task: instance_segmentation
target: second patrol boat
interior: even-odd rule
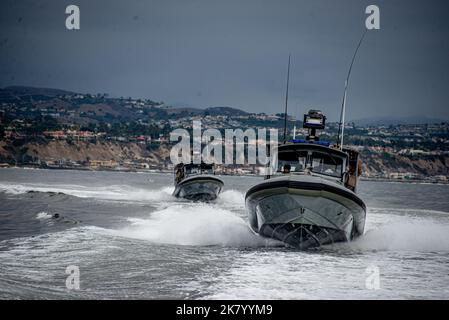
[[[222,180],[215,176],[214,165],[202,162],[201,164],[190,163],[186,164],[180,163],[175,166],[175,189],[173,193],[173,196],[195,201],[211,201],[216,199],[223,188],[224,184]]]

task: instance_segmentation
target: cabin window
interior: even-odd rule
[[[307,153],[308,152],[305,151],[301,152],[279,152],[278,159],[278,172],[283,172],[285,167],[285,166],[290,165],[290,172],[302,172],[306,168],[307,158]]]
[[[344,159],[340,157],[322,152],[306,150],[302,151],[297,151],[279,152],[278,157],[278,164],[277,171],[283,173],[296,173],[303,172],[307,169],[315,173],[321,174],[334,177],[341,178],[343,173]],[[285,170],[286,166],[290,170]]]
[[[316,173],[327,175],[335,177],[341,177],[343,170],[343,159],[339,157],[332,156],[328,154],[319,152],[312,152],[311,161],[311,170]]]
[[[213,174],[214,172],[213,166],[211,164],[207,164],[203,163],[201,165],[199,164],[190,164],[185,166],[185,171],[187,175],[206,174]]]

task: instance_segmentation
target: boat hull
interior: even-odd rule
[[[355,193],[337,184],[318,177],[310,176],[286,176],[267,180],[251,188],[246,195],[246,204],[250,226],[252,230],[261,235],[282,241],[288,245],[301,249],[305,249],[342,241],[349,241],[359,235],[363,234],[366,214],[366,208],[364,203]]]
[[[214,176],[208,175],[202,175],[198,176],[188,177],[176,185],[173,194],[175,197],[182,198],[195,201],[211,201],[216,199],[223,188],[224,184],[222,180]]]

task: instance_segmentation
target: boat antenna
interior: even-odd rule
[[[300,106],[297,106],[296,111],[294,123],[293,132],[293,140],[297,139],[296,138],[296,125],[298,117],[298,107]]]
[[[353,65],[354,62],[358,51],[365,36],[368,30],[367,28],[362,35],[352,58],[351,62],[345,82],[344,92],[342,102],[340,118],[338,134],[337,139],[337,145],[339,144],[340,149],[342,150],[343,148],[344,126],[345,118],[346,101],[347,95],[347,91],[349,80]]]
[[[288,102],[289,81],[290,66],[290,62],[291,54],[289,54],[288,62],[287,79],[286,91],[285,102],[284,122],[284,143],[286,143],[287,122],[287,118]]]

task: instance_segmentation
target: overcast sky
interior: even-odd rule
[[[347,70],[356,45],[365,28],[365,7],[371,3],[380,6],[380,30],[369,31],[361,47],[352,72],[347,106],[349,119],[383,116],[408,116],[420,114],[449,119],[449,1],[371,1],[355,0],[329,1],[269,0],[161,0],[155,1],[133,0],[122,1],[102,0],[40,1],[2,0],[0,6],[0,86],[23,85],[60,88],[79,92],[108,93],[113,96],[148,98],[178,106],[206,107],[213,106],[233,106],[247,111],[274,113],[283,111],[288,53],[292,54],[291,84],[289,105],[291,114],[301,113],[310,108],[322,109],[332,121],[337,119]],[[78,4],[81,12],[81,30],[70,31],[65,28],[65,7],[70,4]]]

